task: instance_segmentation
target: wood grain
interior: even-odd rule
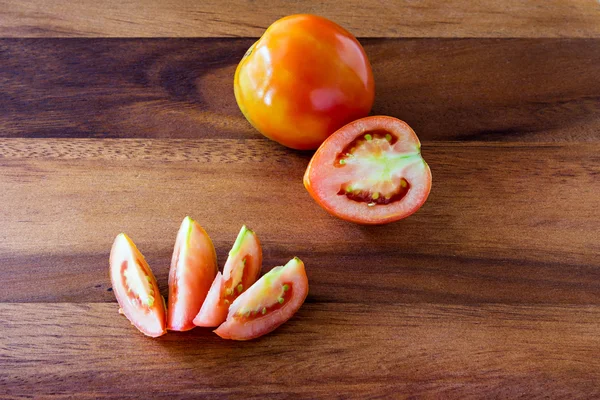
[[[176,232],[181,219],[188,214],[197,219],[213,238],[222,265],[240,226],[247,223],[258,233],[265,250],[266,270],[296,255],[305,260],[313,286],[312,301],[379,303],[383,301],[462,303],[492,302],[597,304],[600,299],[599,259],[600,144],[428,143],[422,151],[433,172],[434,184],[429,200],[417,214],[401,222],[379,227],[362,227],[330,217],[309,197],[302,185],[302,176],[311,154],[288,150],[265,139],[242,140],[4,139],[0,141],[0,179],[3,229],[0,233],[0,274],[6,283],[0,290],[0,301],[113,301],[113,294],[108,292],[107,259],[112,240],[121,231],[128,232],[147,256],[165,291],[166,276]],[[31,286],[31,280],[45,282],[42,286]]]
[[[526,306],[492,305],[474,306],[406,305],[308,304],[275,334],[246,344],[221,340],[208,330],[197,329],[186,333],[172,333],[155,340],[144,337],[116,312],[117,304],[0,304],[0,359],[4,368],[0,369],[0,392],[5,397],[22,398],[34,393],[59,398],[71,397],[76,386],[77,398],[157,398],[190,397],[264,398],[266,392],[270,398],[405,398],[410,395],[431,398],[545,398],[550,392],[553,398],[577,399],[600,397],[600,362],[596,354],[600,344],[600,308],[596,306]]]
[[[235,67],[253,40],[246,39],[0,39],[0,110],[0,137],[55,137],[250,138],[261,137],[244,119],[235,102],[232,86]],[[423,140],[566,141],[599,141],[600,124],[600,39],[499,40],[495,39],[420,39],[390,40],[374,39],[362,41],[373,64],[377,96],[372,113],[396,116],[407,121]]]
[[[125,2],[114,0],[99,2],[88,0],[74,2],[43,0],[27,0],[15,1],[0,1],[0,37],[210,37],[229,36],[258,37],[274,21],[286,15],[298,13],[312,13],[330,18],[360,37],[600,37],[600,7],[595,0],[546,0],[542,2],[533,0],[508,0],[500,2],[492,0],[456,0],[449,2],[429,0],[416,2],[391,0],[365,2],[358,0],[345,1],[341,7],[339,3],[311,0],[302,2],[235,0],[226,1],[212,0],[199,1],[185,0],[149,1],[138,0]]]
[[[465,398],[600,399],[600,107],[600,4],[594,0],[495,0],[302,2],[237,0],[93,1],[0,0],[0,399],[61,398]],[[378,91],[373,112],[403,118],[417,131],[434,176],[430,199],[416,215],[388,226],[362,227],[330,217],[311,199],[302,186],[302,176],[312,153],[292,151],[265,139],[244,120],[235,103],[232,87],[234,69],[247,48],[277,17],[306,11],[333,19],[360,37],[373,66]],[[177,229],[185,214],[195,217],[214,239],[221,268],[242,223],[256,230],[264,247],[264,272],[296,255],[305,261],[311,287],[307,301],[290,321],[266,337],[246,343],[226,342],[203,328],[150,340],[138,333],[118,311],[108,276],[108,255],[113,238],[122,230],[130,234],[148,259],[166,296],[167,273]]]

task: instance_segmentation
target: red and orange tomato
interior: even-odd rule
[[[250,123],[265,136],[286,146],[296,149],[315,149],[330,135],[344,125],[354,120],[369,115],[374,99],[374,82],[370,63],[361,45],[352,34],[330,20],[312,15],[301,14],[288,16],[273,23],[256,43],[252,45],[237,67],[234,80],[234,92],[239,107]]]

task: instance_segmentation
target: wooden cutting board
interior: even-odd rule
[[[326,398],[596,398],[600,397],[600,16],[600,4],[593,0],[405,2],[313,1],[302,2],[206,1],[171,0],[160,2],[0,0],[0,398]],[[300,179],[312,153],[293,151],[265,139],[248,125],[235,104],[232,87],[233,71],[245,51],[272,21],[294,12],[313,12],[335,20],[360,38],[372,62],[378,92],[373,112],[405,119],[419,135],[435,181],[429,200],[417,214],[398,223],[376,227],[361,227],[331,217],[310,199]],[[242,223],[256,230],[264,246],[264,271],[297,255],[305,261],[311,287],[306,303],[292,320],[270,335],[248,343],[225,341],[203,328],[150,340],[139,333],[119,314],[108,276],[108,255],[113,238],[121,231],[128,232],[148,259],[166,296],[168,267],[178,225],[186,214],[198,219],[214,240],[221,267]]]

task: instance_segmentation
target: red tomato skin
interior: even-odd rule
[[[384,130],[404,138],[406,142],[420,149],[420,141],[410,126],[403,121],[389,116],[370,116],[351,122],[341,128],[325,140],[313,156],[304,175],[303,182],[306,189],[313,199],[330,214],[346,221],[364,225],[380,225],[394,222],[407,217],[418,211],[428,198],[432,184],[432,177],[430,167],[423,161],[423,169],[419,184],[419,191],[415,195],[411,192],[410,203],[400,207],[404,200],[398,202],[395,209],[391,207],[370,210],[364,206],[360,212],[348,212],[340,202],[336,203],[325,201],[324,188],[327,182],[335,172],[333,165],[333,157],[345,148],[347,144],[351,142],[366,131]],[[358,204],[349,203],[355,208]]]
[[[354,36],[333,22],[321,17],[305,14],[299,14],[282,18],[271,25],[262,36],[248,51],[237,67],[234,79],[234,92],[239,108],[250,123],[265,136],[287,147],[303,150],[315,149],[330,135],[346,123],[368,115],[373,104],[375,87],[370,63],[364,50]]]
[[[229,307],[223,304],[221,298],[222,274],[218,272],[211,286],[204,302],[200,310],[194,319],[193,324],[200,327],[215,327],[220,325],[226,318]]]
[[[199,311],[205,299],[211,285],[218,271],[217,266],[216,253],[212,241],[204,229],[195,221],[186,216],[178,233],[169,273],[169,290],[167,314],[167,329],[175,331],[186,331],[194,328],[193,320]]]

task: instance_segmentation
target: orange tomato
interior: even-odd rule
[[[285,17],[272,24],[257,42],[252,45],[238,66],[235,74],[234,89],[236,100],[241,110],[250,123],[265,136],[293,149],[315,149],[330,135],[344,125],[369,114],[374,100],[374,82],[369,61],[362,47],[354,36],[333,22],[318,16],[302,14]]]
[[[304,176],[304,185],[315,201],[331,214],[345,220],[362,224],[383,224],[399,220],[413,214],[425,203],[431,190],[432,178],[430,168],[421,155],[421,143],[412,128],[403,121],[389,116],[371,116],[354,121],[338,130],[325,141],[315,153],[308,166]]]

